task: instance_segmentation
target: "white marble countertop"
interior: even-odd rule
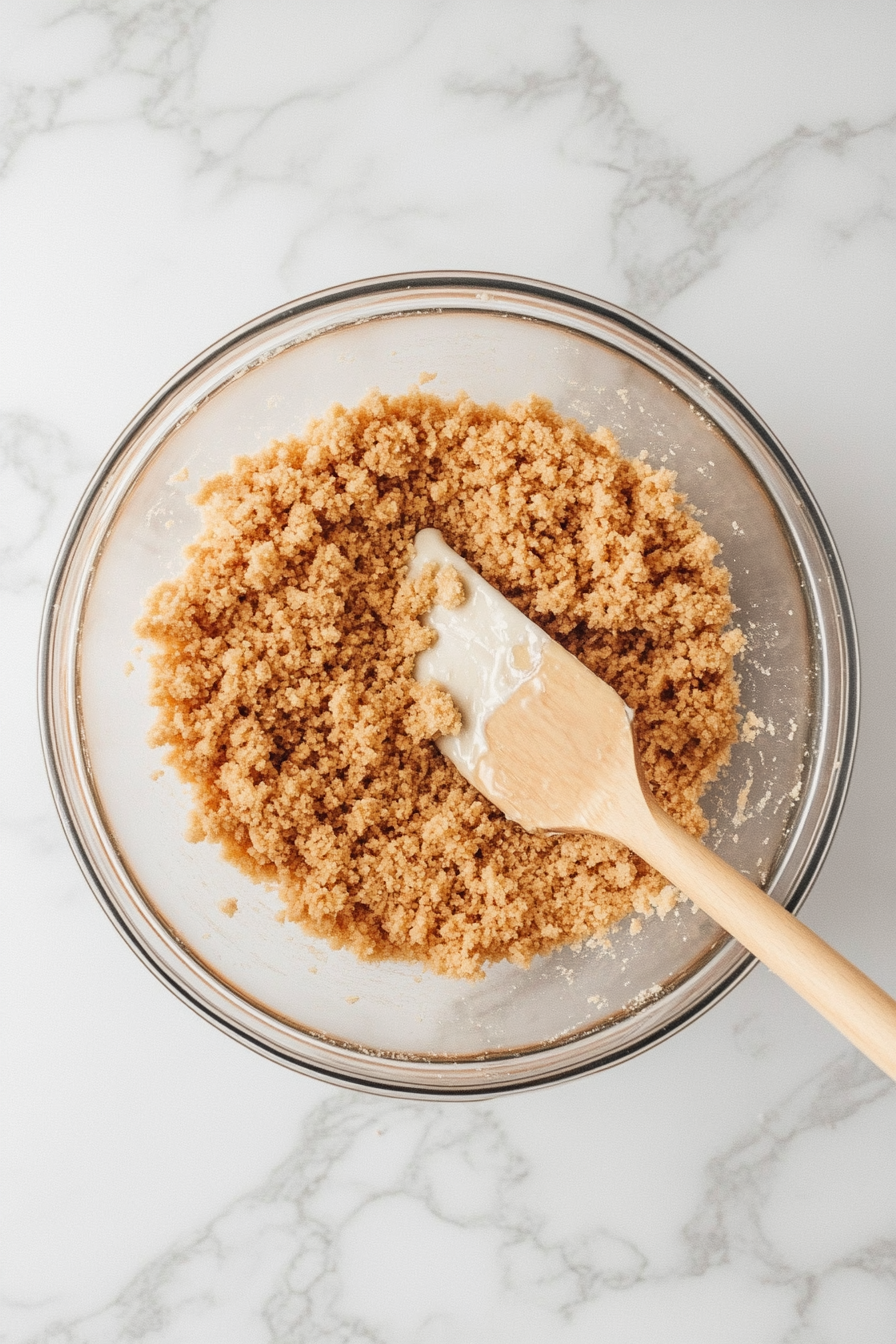
[[[34,708],[35,649],[43,589],[63,527],[91,472],[132,413],[189,357],[243,320],[306,291],[381,272],[450,267],[516,272],[579,288],[633,308],[700,353],[744,393],[783,440],[817,495],[841,548],[859,617],[865,710],[854,782],[835,844],[803,918],[896,994],[896,900],[892,778],[893,548],[896,400],[896,10],[874,0],[552,0],[417,0],[7,0],[0,9],[3,60],[2,297],[3,910],[3,1341],[57,1344],[503,1341],[728,1344],[891,1344],[896,1337],[896,1090],[763,969],[679,1037],[624,1067],[543,1093],[455,1106],[375,1100],[292,1075],[216,1033],[147,974],[100,911],[66,846],[45,781]]]

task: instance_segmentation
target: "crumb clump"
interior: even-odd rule
[[[435,600],[462,602],[462,582],[430,572],[411,584],[406,570],[415,532],[430,525],[513,603],[620,693],[632,709],[646,775],[661,804],[694,835],[707,829],[698,799],[736,741],[738,691],[731,662],[743,639],[729,623],[728,571],[713,562],[719,546],[683,507],[671,472],[623,456],[609,430],[589,431],[535,396],[507,407],[478,405],[462,394],[451,402],[415,388],[400,398],[373,392],[354,408],[335,406],[300,437],[274,443],[200,486],[203,532],[187,550],[185,571],[150,593],[136,633],[154,642],[151,698],[159,713],[150,737],[194,792],[189,838],[219,843],[224,856],[256,880],[277,884],[288,920],[362,958],[418,961],[440,974],[477,978],[486,964],[506,960],[523,965],[558,946],[599,938],[622,917],[668,909],[670,887],[623,845],[597,837],[528,835],[480,795],[437,750],[431,738],[459,729],[458,710],[445,691],[413,681],[415,656],[435,638],[417,619]]]
[[[435,603],[447,609],[457,609],[465,603],[467,595],[462,578],[451,564],[444,564],[438,568],[435,583]]]

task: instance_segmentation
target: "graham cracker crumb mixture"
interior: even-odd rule
[[[672,473],[623,457],[609,430],[590,432],[537,397],[506,407],[477,405],[463,394],[449,402],[415,388],[400,398],[371,393],[354,409],[335,406],[300,438],[277,442],[202,485],[196,499],[205,519],[202,534],[188,549],[185,572],[151,592],[136,631],[154,641],[152,702],[160,711],[150,739],[193,788],[190,839],[219,842],[226,857],[255,879],[278,884],[285,918],[365,959],[409,959],[451,976],[477,977],[486,963],[506,959],[525,966],[535,954],[604,934],[618,919],[663,905],[664,880],[620,844],[595,837],[530,835],[508,820],[459,775],[430,739],[459,729],[458,709],[445,691],[413,681],[414,657],[436,636],[416,619],[434,600],[463,601],[450,576],[427,572],[413,585],[405,577],[413,536],[430,525],[522,611],[615,688],[632,708],[646,774],[662,805],[695,835],[706,830],[698,799],[736,741],[738,693],[731,663],[741,634],[725,628],[732,614],[727,571],[713,563],[719,547],[682,506]]]

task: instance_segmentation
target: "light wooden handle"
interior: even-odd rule
[[[858,969],[750,881],[682,829],[650,799],[653,825],[640,825],[638,834],[626,843],[798,993],[884,1072],[896,1081],[896,1002]]]

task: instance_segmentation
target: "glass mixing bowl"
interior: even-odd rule
[[[717,1002],[754,964],[750,954],[686,902],[633,937],[624,921],[607,949],[567,948],[523,968],[500,963],[474,984],[443,979],[405,963],[363,964],[276,920],[278,897],[225,864],[215,847],[185,841],[188,791],[149,747],[148,669],[131,630],[149,588],[183,567],[182,548],[198,533],[199,515],[189,501],[197,483],[274,438],[296,434],[335,401],[351,406],[372,386],[400,394],[425,370],[437,375],[427,388],[448,396],[464,388],[476,401],[507,403],[535,391],[590,428],[609,424],[627,454],[670,466],[706,528],[720,540],[748,649],[738,660],[743,712],[756,716],[724,775],[705,795],[710,845],[793,911],[802,903],[828,848],[844,797],[857,728],[857,662],[854,626],[841,566],[819,509],[784,449],[734,389],[686,349],[626,311],[585,295],[518,278],[474,273],[387,276],[325,291],[270,312],[224,338],[174,377],[133,420],[96,473],[66,537],[50,587],[42,636],[41,697],[44,744],[56,802],[71,844],[98,899],[139,956],[179,997],[220,1028],[271,1059],[336,1083],[412,1096],[473,1097],[543,1085],[616,1064],[656,1044]],[[219,908],[231,897],[239,903],[233,918]]]

